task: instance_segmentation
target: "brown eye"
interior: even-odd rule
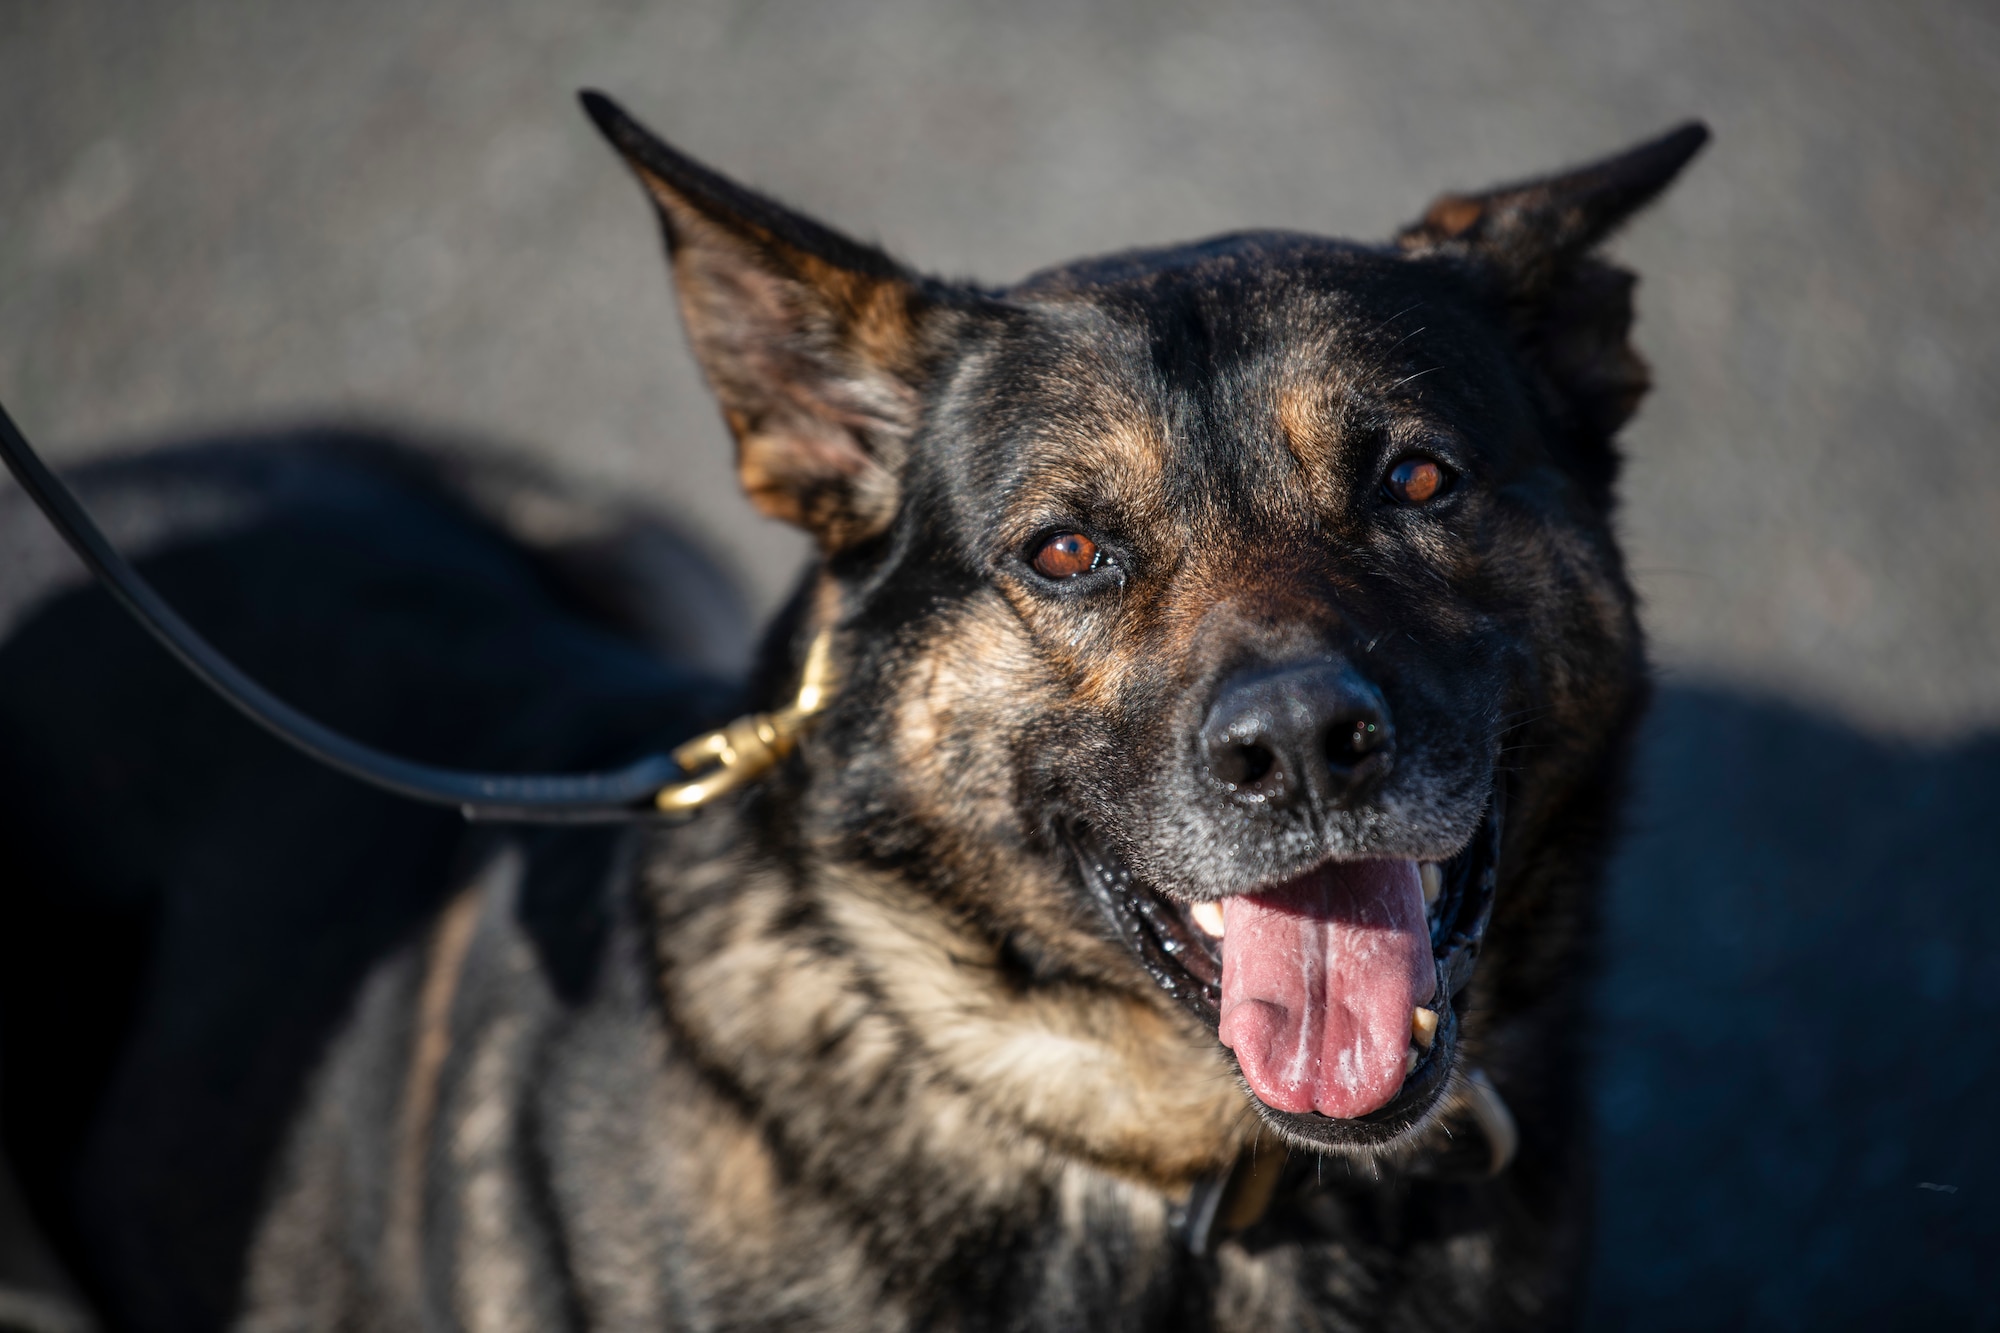
[[[1421,505],[1442,493],[1446,486],[1447,476],[1442,466],[1430,460],[1414,458],[1404,460],[1391,469],[1384,485],[1391,499],[1406,505]]]
[[[1089,538],[1079,533],[1065,532],[1050,538],[1038,551],[1031,562],[1035,570],[1045,577],[1058,580],[1074,578],[1089,572],[1097,565],[1099,553],[1097,545]]]

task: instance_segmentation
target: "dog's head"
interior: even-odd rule
[[[742,482],[761,510],[806,527],[824,552],[804,614],[836,628],[841,692],[811,742],[793,817],[840,863],[892,870],[980,961],[946,957],[1025,1006],[1060,991],[1087,1014],[1034,1049],[998,1038],[956,1073],[1041,1134],[1156,1171],[1175,1165],[1138,1141],[1173,1139],[1172,1127],[1125,1122],[1179,1114],[1217,1135],[1248,1106],[1285,1138],[1323,1148],[1392,1145],[1422,1123],[1450,1081],[1462,1004],[1504,859],[1583,774],[1637,697],[1641,667],[1633,604],[1608,527],[1615,434],[1647,386],[1629,343],[1631,276],[1591,256],[1595,245],[1664,187],[1706,138],[1695,126],[1581,170],[1473,196],[1446,196],[1388,246],[1261,232],[1074,263],[995,291],[933,280],[727,181],[660,143],[606,100],[585,101],[659,206],[690,337],[736,439]],[[913,982],[920,947],[880,982],[888,1004],[949,1006],[965,978]]]

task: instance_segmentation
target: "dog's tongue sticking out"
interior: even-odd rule
[[[1225,899],[1219,1039],[1233,1050],[1254,1093],[1273,1109],[1353,1119],[1391,1101],[1404,1080],[1414,1007],[1433,998],[1435,979],[1419,869],[1414,861],[1333,863],[1277,889]]]

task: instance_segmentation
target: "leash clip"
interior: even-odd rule
[[[775,712],[749,714],[682,744],[672,752],[672,758],[690,778],[661,788],[654,797],[655,807],[664,814],[689,814],[766,773],[790,753],[810,719],[823,709],[831,693],[829,686],[830,630],[822,630],[810,646],[798,693],[792,703]]]

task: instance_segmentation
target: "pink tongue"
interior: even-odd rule
[[[1255,1095],[1274,1109],[1349,1118],[1367,1114],[1390,1101],[1403,1083],[1414,1007],[1431,999],[1436,986],[1418,866],[1414,861],[1335,862],[1274,891],[1225,899],[1220,1040],[1232,1049]]]

